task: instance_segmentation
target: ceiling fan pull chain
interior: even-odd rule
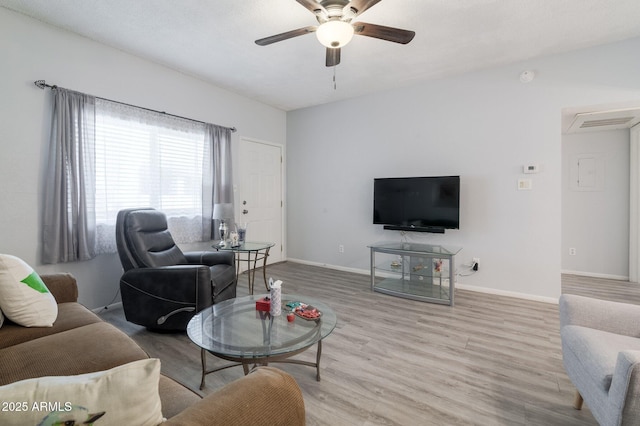
[[[333,84],[334,92],[337,88],[336,81],[336,65],[334,65],[333,70]]]

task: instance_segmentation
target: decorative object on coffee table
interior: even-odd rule
[[[275,316],[281,315],[282,305],[282,301],[281,297],[282,293],[282,281],[278,280],[274,282],[272,278],[269,279],[270,297],[271,301],[270,308],[270,315]]]

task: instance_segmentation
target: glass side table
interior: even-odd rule
[[[255,270],[259,261],[262,260],[263,276],[265,287],[269,291],[266,275],[267,260],[270,248],[276,243],[268,242],[252,242],[246,241],[237,246],[233,246],[229,243],[225,246],[213,245],[212,247],[218,251],[231,251],[235,253],[236,259],[236,273],[239,277],[241,262],[247,262],[247,273],[249,293],[252,295],[254,291],[255,275]]]

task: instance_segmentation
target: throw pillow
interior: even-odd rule
[[[58,310],[56,301],[38,274],[24,261],[14,256],[4,254],[0,254],[0,308],[6,317],[17,324],[27,327],[51,327],[57,318]]]
[[[156,359],[145,359],[116,367],[110,370],[74,376],[66,376],[46,377],[24,380],[0,387],[0,400],[3,405],[0,415],[0,424],[9,426],[36,425],[92,424],[101,425],[158,425],[163,421],[159,393],[160,361]]]

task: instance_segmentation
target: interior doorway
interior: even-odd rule
[[[562,272],[568,274],[627,281],[630,277],[629,248],[629,235],[631,219],[629,209],[630,179],[630,128],[640,120],[640,109],[636,105],[607,105],[567,108],[562,111],[562,174],[563,178],[562,195]]]
[[[235,199],[237,220],[248,223],[246,237],[247,241],[272,242],[276,244],[269,250],[268,264],[274,263],[284,260],[284,204],[283,173],[284,169],[283,160],[283,145],[241,137],[240,141],[239,158],[239,184]]]

